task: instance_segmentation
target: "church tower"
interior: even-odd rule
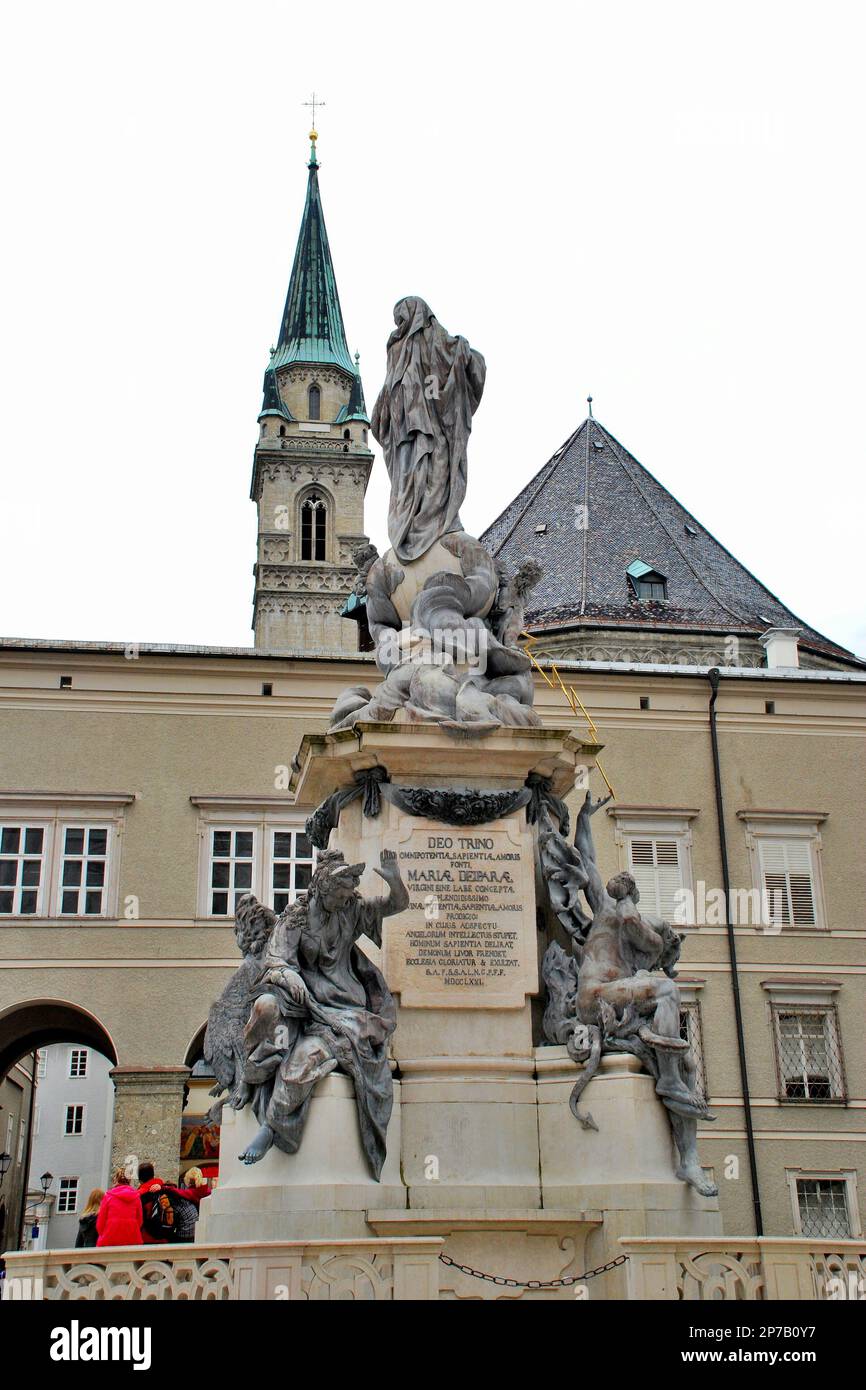
[[[360,625],[340,617],[357,576],[351,552],[367,540],[363,533],[363,503],[373,459],[368,443],[369,425],[357,359],[349,353],[320,197],[316,148],[317,132],[312,131],[306,200],[279,337],[265,374],[251,491],[258,508],[258,537],[253,624],[256,648],[311,653],[358,651]]]

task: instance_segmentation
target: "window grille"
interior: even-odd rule
[[[801,1231],[804,1237],[817,1238],[851,1238],[852,1234],[850,1215],[848,1206],[847,1183],[843,1180],[802,1178],[796,1180],[796,1191]]]
[[[702,1101],[706,1101],[708,1096],[699,1002],[695,1001],[682,1005],[680,1013],[680,1037],[690,1044],[695,1066],[695,1091]]]
[[[817,1103],[845,1100],[844,1075],[835,1008],[831,1006],[779,1008],[774,1010],[779,1088],[779,1098],[784,1101]]]

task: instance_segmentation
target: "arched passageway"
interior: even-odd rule
[[[76,1005],[64,1000],[44,998],[28,1000],[12,1006],[0,1013],[0,1078],[4,1077],[20,1058],[52,1043],[72,1043],[91,1048],[103,1055],[116,1066],[118,1059],[115,1046],[108,1032],[95,1016]]]

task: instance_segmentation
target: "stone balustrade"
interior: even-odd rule
[[[626,1265],[628,1299],[703,1300],[827,1300],[866,1299],[866,1240],[783,1238],[738,1239],[734,1237],[692,1239],[675,1238],[624,1238],[620,1240],[621,1251],[629,1257]]]
[[[434,1300],[440,1297],[439,1256],[445,1242],[439,1237],[402,1237],[398,1238],[123,1247],[7,1253],[4,1299],[93,1300]],[[812,1240],[797,1238],[738,1239],[734,1237],[692,1239],[672,1238],[623,1238],[619,1245],[626,1256],[627,1297],[632,1300],[866,1300],[866,1240]]]
[[[413,1238],[304,1241],[157,1246],[136,1246],[7,1253],[4,1299],[91,1300],[425,1300],[438,1298],[441,1238]]]

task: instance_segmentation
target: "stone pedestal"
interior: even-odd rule
[[[636,1058],[606,1057],[580,1102],[593,1113],[599,1132],[584,1130],[569,1111],[568,1098],[580,1071],[562,1048],[536,1046],[532,1006],[539,992],[534,831],[525,810],[527,777],[533,773],[548,779],[553,793],[564,797],[574,784],[576,768],[590,768],[598,749],[559,729],[502,729],[473,740],[430,724],[359,724],[354,730],[303,739],[293,785],[298,802],[309,809],[377,767],[380,805],[357,798],[344,804],[330,842],[352,863],[365,862],[362,894],[381,897],[385,887],[375,872],[383,848],[395,852],[411,899],[407,911],[384,922],[381,949],[361,938],[361,946],[381,968],[397,1002],[397,1024],[391,1045],[398,1078],[382,1183],[370,1180],[362,1154],[351,1083],[334,1073],[315,1092],[300,1152],[291,1158],[272,1150],[259,1165],[245,1169],[235,1158],[256,1127],[250,1112],[228,1118],[223,1130],[220,1186],[202,1209],[201,1240],[443,1236],[451,1259],[512,1279],[552,1280],[603,1264],[619,1255],[619,1236],[720,1235],[718,1201],[701,1198],[674,1176],[676,1159],[666,1113]],[[573,1288],[532,1292],[484,1282],[450,1269],[441,1286],[446,1297],[576,1297]],[[625,1296],[622,1268],[589,1284],[583,1297]]]
[[[110,1073],[115,1089],[111,1166],[111,1175],[132,1154],[140,1160],[152,1162],[158,1176],[171,1183],[178,1180],[183,1094],[190,1070],[185,1066],[146,1068],[122,1066],[113,1069]]]
[[[334,1073],[319,1082],[311,1100],[302,1143],[297,1155],[287,1155],[273,1147],[258,1164],[246,1166],[238,1158],[259,1127],[250,1107],[238,1113],[226,1108],[221,1129],[219,1185],[202,1206],[197,1232],[197,1241],[322,1240],[370,1236],[366,1213],[405,1204],[405,1190],[400,1177],[400,1085],[395,1083],[395,1102],[388,1134],[388,1155],[378,1184],[370,1175],[361,1144],[353,1084],[348,1077]]]

